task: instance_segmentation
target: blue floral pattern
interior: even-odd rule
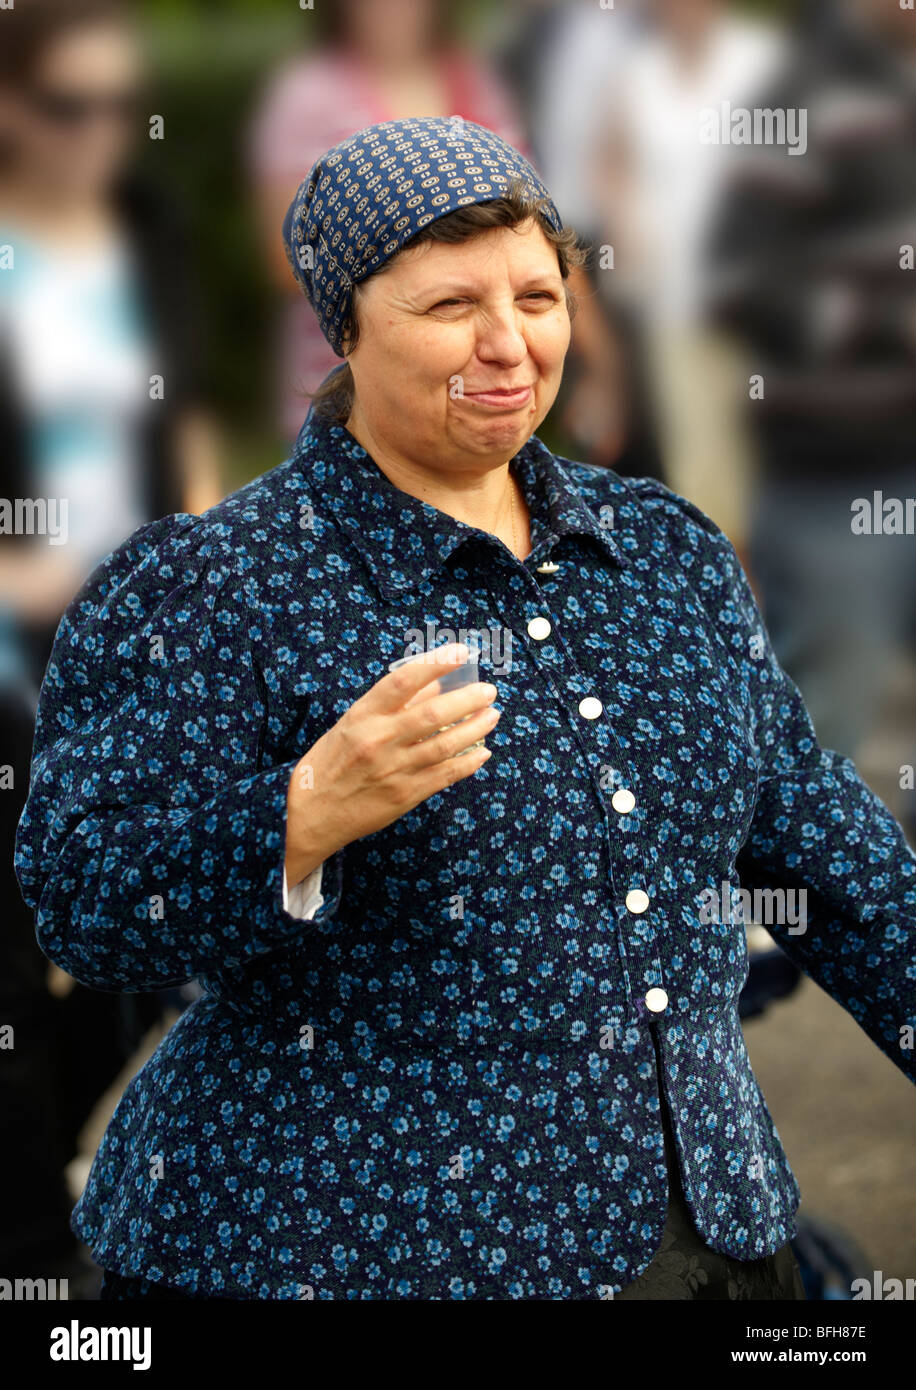
[[[29,795],[17,836],[16,869],[45,954],[89,987],[143,991],[199,977],[204,989],[125,1091],[98,1152],[73,1225],[105,1268],[196,1291],[240,1298],[444,1299],[601,1298],[633,1281],[649,1264],[665,1227],[667,1180],[650,1018],[655,1020],[685,1195],[698,1231],[714,1250],[748,1261],[776,1251],[793,1235],[799,1191],[747,1056],[736,1006],[748,967],[743,921],[702,921],[701,894],[722,884],[807,891],[807,930],[769,926],[786,953],[842,1005],[895,1064],[913,1078],[913,1052],[901,1042],[915,1018],[916,859],[895,820],[846,759],[819,746],[798,690],[777,664],[751,590],[729,541],[703,513],[663,485],[555,457],[534,435],[511,462],[531,509],[532,552],[522,563],[497,539],[397,490],[347,430],[312,414],[290,458],[201,516],[173,515],[142,527],[94,571],[61,620],[41,694]],[[281,905],[287,786],[296,762],[428,624],[438,643],[461,631],[511,634],[511,663],[482,662],[503,710],[485,767],[324,864],[323,904],[311,922],[294,919]],[[650,1014],[648,991],[665,991],[667,1007]],[[546,638],[528,632],[534,617],[549,620]],[[628,811],[611,804],[622,789],[634,800]]]

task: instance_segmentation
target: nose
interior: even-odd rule
[[[482,361],[495,361],[518,365],[528,354],[527,342],[519,323],[518,312],[512,303],[489,308],[481,317],[478,330],[477,353]]]

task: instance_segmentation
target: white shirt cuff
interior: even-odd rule
[[[323,865],[319,864],[309,875],[291,888],[288,887],[285,866],[283,876],[283,907],[291,916],[303,919],[311,919],[325,901],[320,891]]]

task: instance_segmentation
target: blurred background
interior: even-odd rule
[[[365,125],[396,117],[458,114],[498,131],[528,154],[591,254],[574,280],[580,302],[562,392],[539,434],[556,453],[663,480],[714,518],[739,548],[782,664],[802,689],[822,745],[849,755],[916,844],[916,539],[884,509],[916,497],[916,15],[895,0],[615,0],[468,0],[219,0],[18,0],[0,13],[0,470],[0,732],[3,925],[0,931],[0,1024],[12,1028],[16,1046],[0,1048],[0,1114],[8,1137],[0,1149],[0,1274],[71,1278],[71,1297],[92,1297],[98,1275],[66,1224],[98,1140],[123,1086],[195,992],[112,996],[84,990],[41,956],[12,869],[14,833],[26,795],[35,705],[58,620],[91,569],[142,523],[175,511],[199,512],[288,456],[315,388],[336,359],[287,267],[279,233],[285,208],[318,154]],[[916,1222],[912,1206],[916,1121],[911,1086],[844,1013],[752,928],[751,975],[743,1005],[750,1056],[804,1194],[798,1253],[810,1298],[847,1298],[849,1274],[916,1275]],[[740,112],[805,112],[804,141],[740,143]],[[49,513],[11,520],[17,499],[67,498],[66,544]],[[878,524],[858,535],[851,524],[856,499],[866,499]]]

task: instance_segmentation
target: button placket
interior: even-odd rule
[[[610,874],[610,895],[614,905],[624,963],[628,1010],[632,1022],[645,1018],[644,1008],[656,1013],[667,1007],[668,997],[658,984],[650,989],[654,1008],[646,1003],[646,984],[639,981],[663,981],[663,969],[654,932],[652,941],[635,925],[639,920],[644,922],[653,905],[650,894],[636,882],[626,891],[621,909],[619,890],[615,885],[615,863],[618,867],[618,878],[626,876],[630,859],[622,861],[619,852],[615,854],[613,838],[615,832],[607,809],[605,818]],[[604,744],[611,740],[619,748],[613,728],[602,703],[596,696],[585,696],[579,701],[578,708],[583,727],[591,727],[601,762]],[[638,802],[630,787],[618,787],[611,797],[611,807],[621,817],[632,813]],[[642,862],[647,866],[655,863],[656,853],[644,844]],[[630,843],[641,844],[641,828],[638,824]],[[665,1003],[659,1007],[663,995]]]
[[[650,948],[643,933],[635,925],[637,921],[644,921],[653,904],[649,893],[640,885],[634,885],[624,894],[623,911],[618,911],[618,923],[622,936],[622,945],[628,964],[628,998],[631,1008],[639,1009],[640,1001],[651,1012],[660,1012],[667,1006],[668,997],[664,990],[654,987],[645,994],[645,983],[641,990],[631,987],[629,981],[664,977],[657,948]],[[637,808],[637,797],[629,787],[618,787],[611,797],[611,808],[623,819]],[[655,847],[646,846],[643,863],[654,865],[657,859]],[[651,994],[652,1003],[646,1003]],[[633,930],[627,930],[632,922]]]
[[[660,989],[664,974],[658,948],[657,919],[649,916],[655,906],[647,885],[651,879],[657,857],[655,848],[643,842],[639,816],[633,830],[621,831],[611,816],[611,810],[622,820],[637,809],[637,796],[629,786],[617,786],[610,798],[608,817],[612,835],[626,836],[628,846],[636,846],[642,868],[636,872],[632,867],[636,856],[612,852],[611,863],[623,867],[616,877],[630,884],[621,898],[612,884],[622,951],[627,961],[628,1004],[632,1020],[644,1019],[645,996],[648,982],[656,981],[660,991],[652,997],[656,1003],[664,991]],[[615,770],[615,781],[621,775]]]
[[[638,1019],[644,988],[635,983],[646,978],[662,979],[663,971],[657,949],[646,942],[644,934],[629,929],[632,921],[643,918],[652,906],[649,894],[638,884],[633,884],[626,892],[621,906],[614,870],[618,866],[618,877],[624,877],[628,872],[629,859],[622,861],[619,853],[615,853],[614,832],[603,791],[601,800],[605,806],[605,821],[610,875],[609,894],[613,902],[625,960],[629,1011],[632,1019]],[[612,725],[602,702],[596,695],[582,696],[578,703],[580,739],[585,728],[591,729],[592,739],[599,756],[599,762],[606,760],[606,744],[612,740],[616,749],[621,752]],[[631,812],[636,806],[636,797],[629,788],[618,788],[611,798],[611,806],[621,815]],[[643,846],[642,860],[647,865],[650,861],[647,846]],[[632,837],[638,843],[642,841],[638,826]],[[614,761],[623,765],[627,762],[622,757]],[[569,680],[567,688],[577,683]]]
[[[523,622],[532,658],[539,668],[547,667],[547,679],[571,719],[578,742],[589,759],[598,754],[599,762],[606,761],[606,742],[612,739],[619,756],[614,761],[623,767],[627,763],[601,700],[596,694],[581,694],[581,686],[588,681],[575,665],[552,618],[548,618],[543,591],[538,588],[536,598],[525,598]],[[663,981],[663,970],[656,946],[646,941],[644,934],[630,929],[630,924],[642,919],[652,906],[649,894],[637,883],[628,888],[621,903],[620,889],[615,883],[615,866],[626,873],[629,860],[622,861],[613,844],[614,827],[610,823],[606,789],[596,791],[605,812],[604,821],[609,873],[609,903],[620,934],[624,984],[627,995],[627,1011],[632,1022],[645,1021],[647,985],[643,981]],[[618,788],[611,798],[611,807],[621,816],[630,813],[636,806],[636,796],[630,788]],[[659,984],[648,989],[656,1005],[664,993]],[[563,666],[568,661],[573,673],[564,680],[560,678]],[[652,861],[647,846],[643,846],[642,862],[648,866]],[[633,837],[641,837],[641,827],[637,827]],[[516,624],[508,624],[509,630],[516,632]],[[537,583],[528,573],[532,586]],[[575,703],[570,711],[570,696]]]

